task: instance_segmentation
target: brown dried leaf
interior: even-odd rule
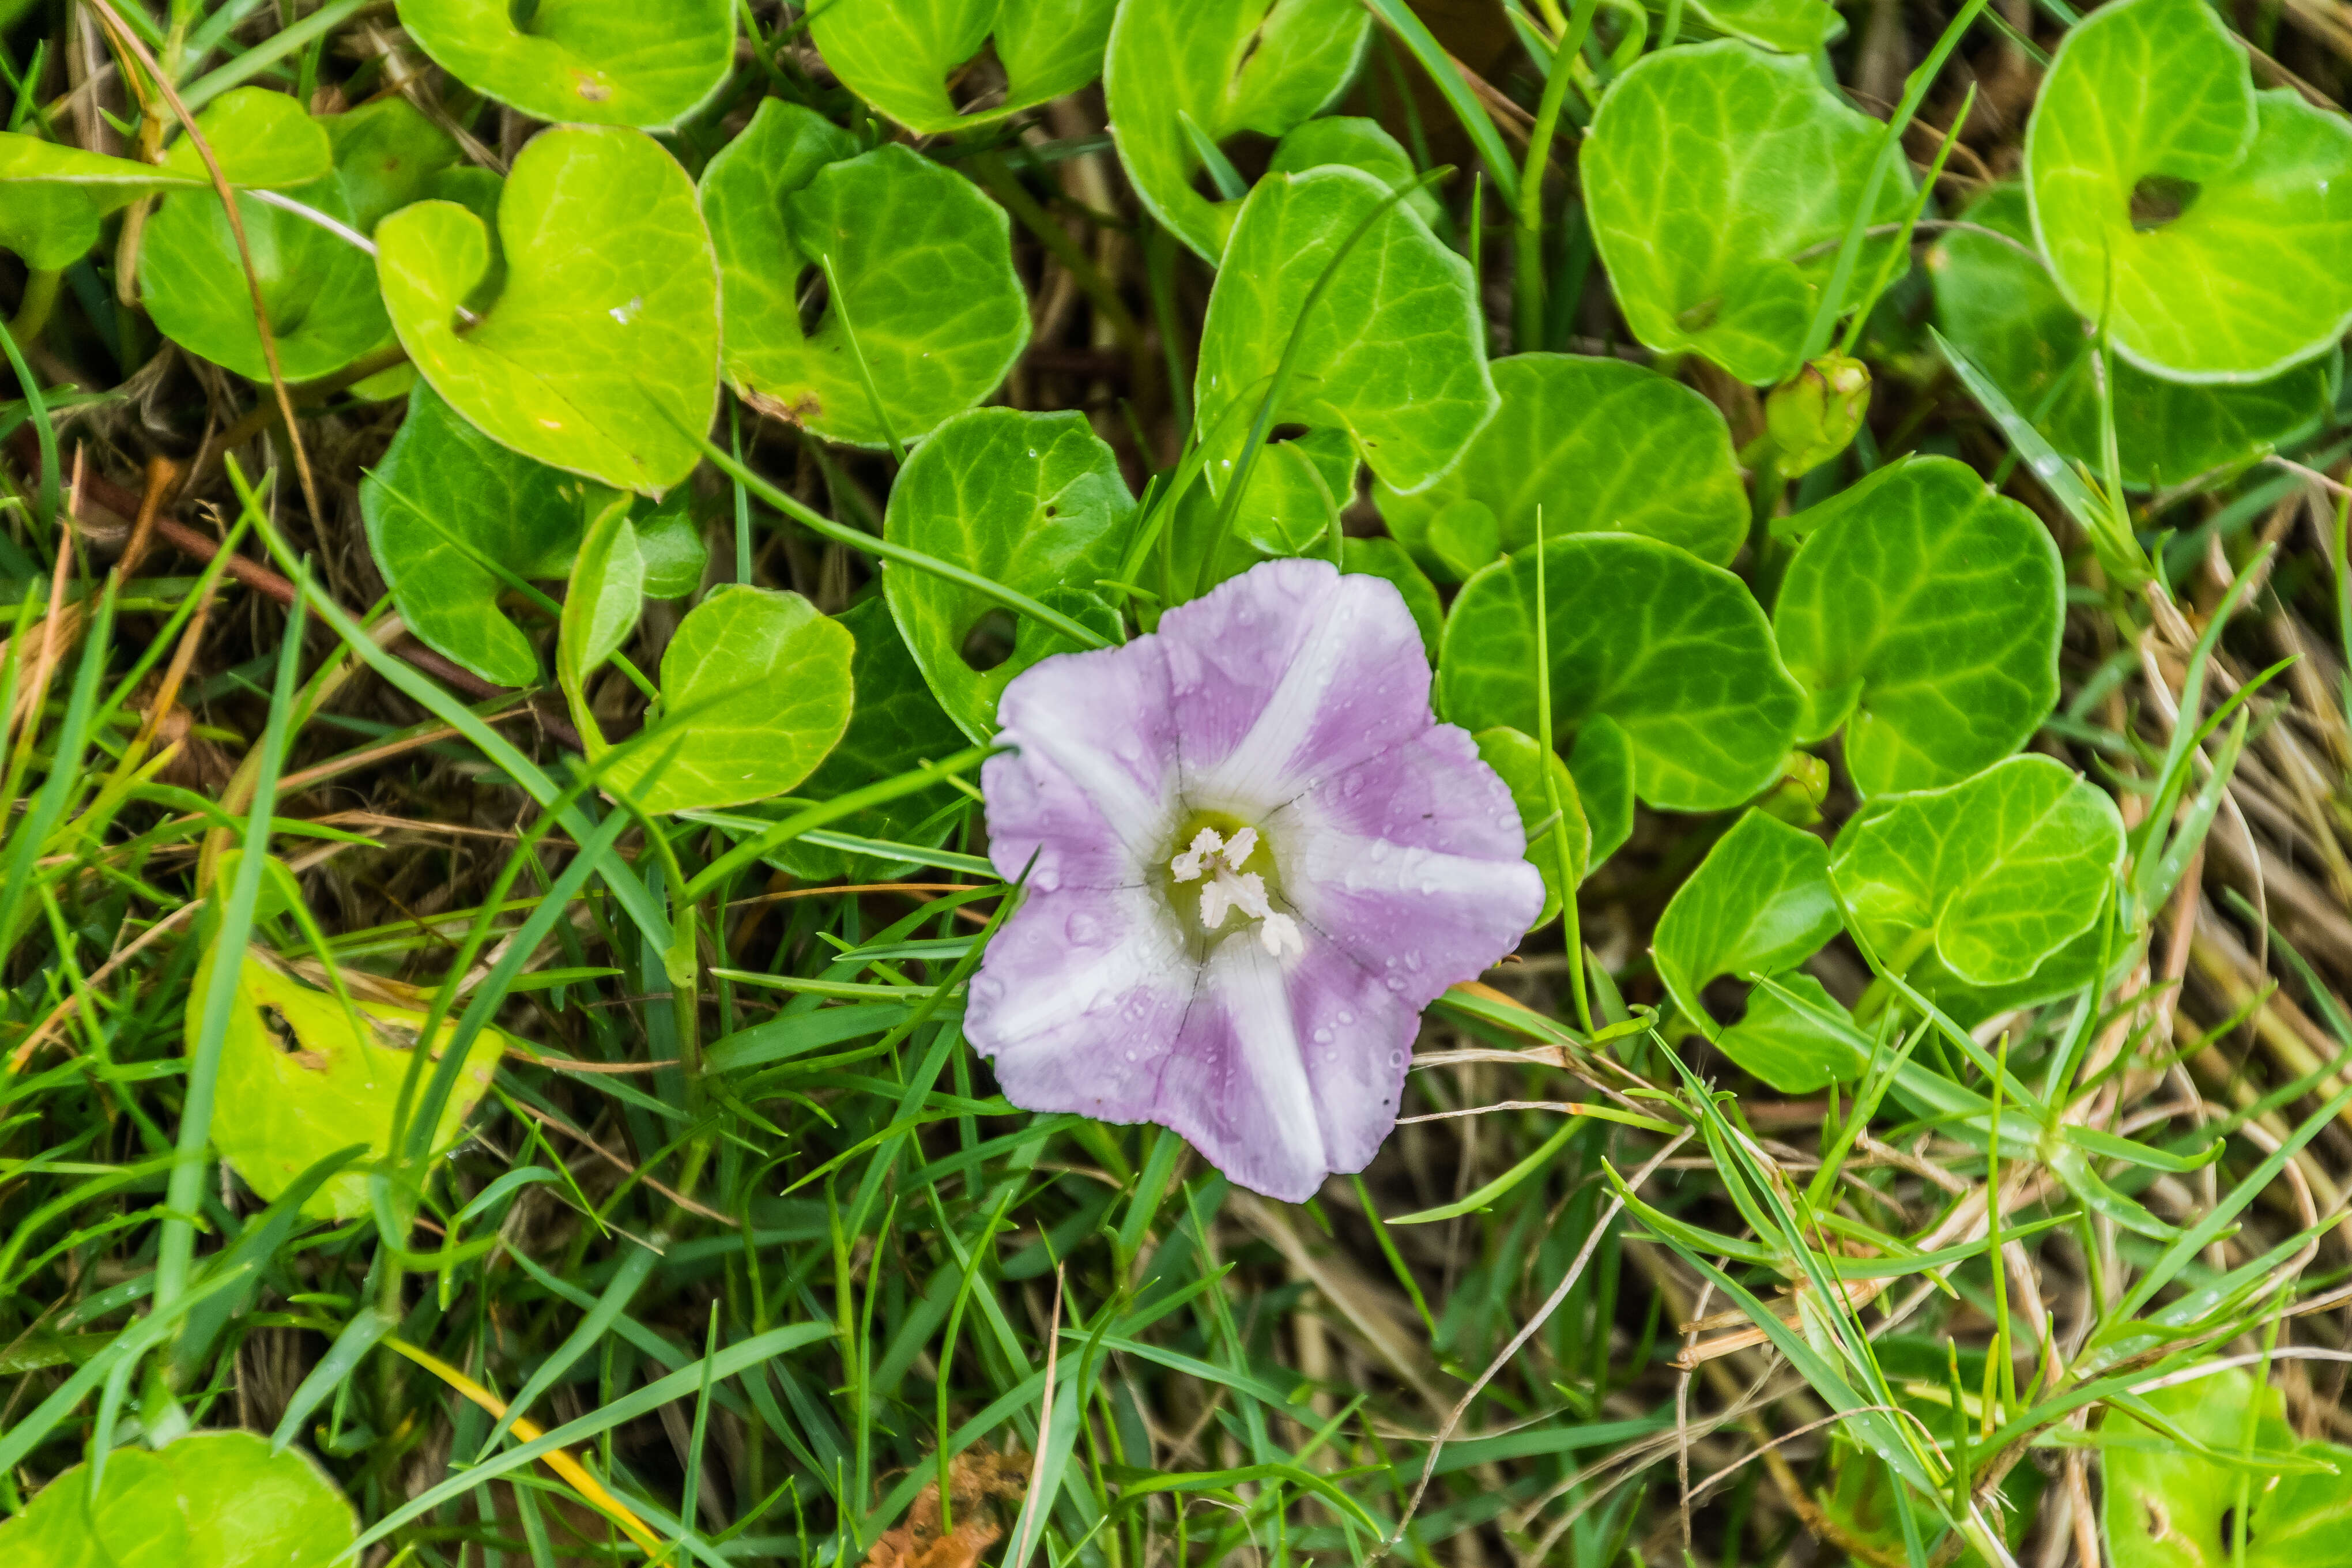
[[[868,1552],[865,1568],[977,1568],[983,1552],[1003,1536],[1003,1529],[988,1505],[991,1500],[1017,1504],[1025,1492],[1030,1458],[1019,1453],[1001,1454],[982,1444],[952,1458],[948,1470],[953,1528],[941,1534],[939,1488],[935,1479],[922,1487],[903,1523],[886,1532]]]

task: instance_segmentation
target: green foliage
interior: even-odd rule
[[[1220,492],[1205,481],[1194,484],[1177,503],[1162,564],[1170,600],[1196,595],[1269,558],[1305,556],[1338,562],[1345,551],[1342,510],[1353,493],[1359,457],[1347,430],[1323,427],[1262,447],[1249,470],[1246,494],[1234,505],[1230,529],[1223,526],[1231,482]]]
[[[391,343],[394,333],[377,289],[374,262],[365,250],[302,215],[240,195],[239,212],[272,327],[280,371],[290,381],[316,380]],[[141,255],[142,295],[159,329],[183,346],[256,381],[268,381],[269,373],[236,239],[217,195],[208,188],[167,195],[146,226]],[[334,163],[329,175],[287,190],[286,196],[362,236],[372,234],[380,218],[428,195],[435,176],[456,163],[456,142],[400,98],[314,121],[325,131]],[[284,125],[270,125],[268,133],[299,143]]]
[[[1104,67],[1104,90],[1123,164],[1145,209],[1194,251],[1213,263],[1222,256],[1235,218],[1233,200],[1212,201],[1193,188],[1204,142],[1213,149],[1244,131],[1278,138],[1333,102],[1354,73],[1370,31],[1369,16],[1350,0],[1203,0],[1182,5],[1121,3],[1111,28]]]
[[[1866,366],[1849,356],[1834,353],[1808,361],[1793,376],[1772,390],[1765,404],[1767,434],[1773,448],[1773,462],[1782,477],[1794,478],[1807,473],[1845,452],[1865,424],[1870,403],[1871,379]]]
[[[1587,532],[1623,532],[1662,540],[1715,565],[1728,564],[1745,539],[1748,510],[1727,428],[1720,413],[1701,395],[1649,369],[1613,360],[1529,353],[1496,361],[1492,367],[1500,409],[1441,479],[1413,494],[1376,487],[1381,513],[1392,532],[1428,570],[1451,582],[1466,577],[1504,552],[1517,552],[1534,542],[1538,506],[1548,538]]]
[[[836,0],[810,11],[810,35],[838,78],[880,111],[919,133],[936,134],[990,124],[1083,88],[1099,72],[1117,0]],[[1001,94],[960,109],[949,95],[948,78],[988,46],[1006,78]]]
[[[427,1016],[420,1010],[318,990],[248,955],[241,966],[221,1061],[217,1093],[236,1112],[216,1122],[212,1142],[242,1179],[266,1200],[276,1198],[316,1163],[357,1144],[378,1159],[390,1152],[406,1081]],[[431,1140],[433,1149],[445,1149],[462,1136],[466,1120],[489,1083],[508,1042],[499,1031],[486,1028],[473,1038]],[[301,1207],[305,1215],[317,1219],[352,1219],[371,1212],[367,1175],[357,1169],[331,1175]],[[196,1036],[215,970],[209,956],[190,994],[187,1017],[191,1041]],[[437,1065],[452,1032],[446,1021],[426,1060]]]
[[[1403,491],[1420,490],[1444,474],[1497,408],[1496,394],[1482,353],[1480,319],[1468,267],[1372,178],[1354,170],[1326,168],[1297,175],[1269,175],[1240,206],[1202,331],[1195,415],[1213,455],[1207,475],[1213,490],[1223,491],[1247,447],[1252,423],[1270,397],[1273,423],[1345,431],[1357,454],[1385,483]]]
[[[2285,87],[2258,93],[2249,81],[2246,57],[2218,14],[2198,0],[2124,0],[2068,32],[2033,111],[2026,145],[2026,177],[2035,231],[2060,292],[2078,314],[2104,324],[2119,352],[2155,374],[2190,383],[2263,381],[2323,352],[2352,324],[2352,275],[2339,262],[2352,242],[2352,127]]]
[[[2233,1369],[2149,1392],[2139,1409],[2153,1421],[2119,1412],[2105,1424],[2103,1525],[2117,1568],[2336,1568],[2352,1558],[2352,1450],[2334,1443],[2300,1441],[2284,1416],[2281,1392]]]
[[[832,439],[877,447],[920,436],[993,392],[1029,340],[1029,310],[1010,256],[1007,215],[970,182],[897,144],[858,154],[848,134],[809,110],[772,99],[705,170],[699,195],[722,272],[726,377],[753,405]],[[825,285],[825,314],[813,331],[803,331],[802,295],[812,281]]]
[[[11,130],[0,138],[0,247],[16,252],[29,268],[58,270],[86,254],[98,242],[102,217],[146,194],[210,187],[210,174],[186,138],[172,144],[160,166],[90,153]],[[327,173],[331,155],[327,139],[314,129],[294,99],[254,88],[226,92],[196,120],[232,187],[271,188],[305,185]]]
[[[106,1454],[102,1481],[93,1497],[89,1465],[78,1466],[51,1479],[19,1516],[0,1523],[0,1552],[14,1568],[325,1568],[349,1548],[359,1532],[356,1513],[314,1460],[298,1452],[274,1453],[266,1439],[247,1432],[201,1432],[188,1435],[152,1453],[131,1446]]]
[[[1881,799],[1856,814],[1837,837],[1831,872],[1860,933],[1898,973],[1931,954],[1952,978],[1973,986],[2011,985],[2027,981],[2099,920],[2123,853],[2123,825],[2112,798],[2052,758],[2017,756],[1947,788]]]
[[[852,636],[839,622],[821,615],[802,595],[723,584],[686,616],[668,642],[661,665],[662,716],[657,738],[614,761],[604,775],[614,789],[628,793],[645,811],[670,812],[733,805],[779,795],[806,777],[843,737],[853,703]],[[681,743],[665,763],[665,740],[674,738]]]
[[[1591,863],[1592,834],[1579,799],[1574,778],[1557,753],[1547,754],[1536,738],[1506,727],[1495,727],[1475,736],[1479,754],[1508,785],[1529,840],[1527,857],[1543,877],[1546,891],[1544,906],[1531,929],[1540,929],[1560,914],[1563,879],[1558,837],[1565,835],[1572,879],[1580,884]],[[1548,762],[1560,807],[1556,815],[1542,774]]]
[[[1790,55],[1807,56],[1838,39],[1845,33],[1844,20],[1823,0],[1691,0],[1685,14],[1686,25]]]
[[[460,417],[426,384],[411,393],[408,416],[381,461],[361,484],[360,499],[373,556],[404,620],[427,645],[493,682],[520,688],[538,680],[541,664],[530,639],[499,607],[510,576],[529,580],[568,576],[588,519],[623,502],[622,495],[522,456],[497,443]]]
[[[1594,236],[1628,321],[1642,342],[1661,352],[1695,350],[1752,384],[1780,382],[1798,369],[1820,291],[1829,284],[1839,246],[1861,202],[1884,128],[1825,88],[1805,58],[1765,54],[1728,39],[1648,56],[1610,87],[1583,146],[1580,163]],[[1869,222],[1898,222],[1914,201],[1906,179],[1885,181]],[[1842,308],[1853,303],[1888,239],[1866,244]]]
[[[855,642],[850,672],[855,699],[848,725],[823,763],[801,784],[804,792],[822,800],[835,797],[879,779],[897,776],[960,750],[966,738],[934,698],[891,616],[887,603],[878,593],[843,611],[835,622]],[[840,835],[934,848],[949,840],[965,817],[964,797],[944,783],[846,816],[831,826]],[[880,880],[908,875],[923,863],[908,859],[882,859],[801,838],[781,847],[771,858],[777,867],[806,881]]]
[[[1718,1028],[1701,994],[1717,978],[1770,974],[1834,1016],[1843,1012],[1811,976],[1788,973],[1843,929],[1830,878],[1828,847],[1815,836],[1751,808],[1711,847],[1706,858],[1677,891],[1658,921],[1654,949],[1659,973],[1686,1023],[1709,1037],[1738,1066],[1785,1092],[1804,1093],[1857,1076],[1865,1061],[1848,1037],[1812,1022],[1771,990],[1759,990],[1748,996],[1746,1016],[1727,1028]]]
[[[626,643],[641,615],[646,574],[644,556],[634,527],[622,508],[608,506],[590,522],[573,561],[568,590],[562,606],[556,660],[558,679],[571,703],[573,717],[593,746],[602,739],[592,712],[588,682]]]
[[[524,6],[499,0],[402,0],[400,23],[427,55],[459,80],[543,121],[657,129],[675,127],[719,89],[734,49],[734,9],[728,0],[664,0],[656,5],[613,6],[572,0],[537,0]]]
[[[1773,780],[1795,731],[1804,696],[1781,665],[1763,614],[1739,580],[1667,544],[1619,533],[1548,540],[1543,553],[1554,733],[1564,742],[1593,720],[1605,719],[1622,733],[1632,762],[1633,792],[1653,806],[1691,812],[1736,805]],[[1446,718],[1476,731],[1498,725],[1536,731],[1535,551],[1527,551],[1485,568],[1465,584],[1448,616],[1438,670],[1439,705]]]
[[[691,472],[717,390],[719,321],[715,259],[688,179],[659,144],[636,131],[576,127],[541,132],[515,160],[499,203],[496,240],[476,214],[451,201],[421,201],[386,218],[377,231],[379,284],[400,340],[432,388],[466,419],[513,451],[616,488],[656,495]],[[458,316],[498,254],[505,260],[505,285],[473,326]]]
[[[1948,458],[1912,457],[1788,521],[1805,539],[1787,570],[1772,618],[1780,655],[1807,694],[1797,738],[1812,742],[1843,728],[1845,765],[1864,795],[1929,788],[1958,781],[2018,750],[2048,715],[2058,695],[2058,653],[2063,625],[2063,570],[2055,546],[2042,522],[2022,506],[1991,492],[1972,470]]]
[[[1350,167],[1373,176],[1392,191],[1412,188],[1404,203],[1435,230],[1445,222],[1444,210],[1433,193],[1421,184],[1410,153],[1375,121],[1360,117],[1334,115],[1307,121],[1286,133],[1276,144],[1267,164],[1268,174],[1302,174],[1318,167],[1334,165]]]
[[[2102,466],[2098,376],[2091,370],[2092,336],[2058,291],[2033,245],[2023,187],[2006,184],[1989,192],[1966,210],[1963,221],[1995,232],[1957,228],[1940,237],[1927,260],[1941,329],[2034,423],[2062,455],[2098,470]],[[2160,377],[2120,358],[2107,362],[2121,472],[2127,483],[2146,489],[2180,483],[2292,443],[2318,429],[2334,400],[2342,368],[2339,351],[2306,362],[2271,380],[2242,384],[2192,384]]]
[[[2333,917],[2347,854],[2341,328],[2351,312],[2342,33],[2325,4],[1874,6],[1857,40],[1825,0],[819,0],[0,1],[0,1563],[667,1563],[1414,1562],[2001,1563],[2069,1537],[2042,1475],[2086,1462],[2115,1568],[2338,1562],[2347,1450],[2296,1442],[2260,1375],[2196,1376],[2258,1344],[2300,1355],[2336,1282],[2352,946]],[[982,963],[1030,952],[1024,1052],[1071,1037],[1075,1104],[1157,1031],[1134,1010],[1199,954],[1108,773],[1069,775],[1144,859],[1099,922],[1005,879],[1000,696],[1044,658],[1142,641],[1208,587],[1291,557],[1332,563],[1417,629],[1444,728],[1420,739],[1413,637],[1370,662],[1294,661],[1255,739],[1316,709],[1316,746],[1376,751],[1264,819],[1307,953],[1273,956],[1262,1007],[1198,987],[1154,1092],[1221,1118],[1295,1054],[1318,1121],[1355,1100],[1398,1122],[1298,1208],[1236,1189],[1171,1132],[1022,1108],[962,1033]],[[1396,988],[1483,892],[1481,861],[1422,847],[1468,805],[1535,866],[1516,951],[1406,1021],[1346,993]],[[1195,738],[1192,689],[1163,784],[1173,816],[1223,817]],[[1273,655],[1257,620],[1202,654],[1247,683]],[[1337,963],[1308,884],[1364,910]],[[257,285],[294,408],[285,423],[251,311]],[[229,206],[164,84],[199,115]]]
[[[1076,414],[1031,415],[988,408],[956,416],[913,453],[892,491],[885,523],[886,538],[1008,588],[1034,596],[1069,591],[1087,596],[1097,581],[1113,576],[1135,505],[1112,453]],[[971,586],[896,563],[883,574],[887,601],[912,657],[949,716],[975,741],[992,733],[997,697],[1019,671],[1067,646],[1062,635],[1024,617],[1013,629],[1009,648],[988,645],[986,619],[1005,614],[997,601]]]

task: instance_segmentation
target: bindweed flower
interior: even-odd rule
[[[972,984],[964,1029],[1015,1105],[1173,1128],[1238,1184],[1287,1202],[1309,1198],[1328,1173],[1361,1170],[1391,1130],[1421,1011],[1452,984],[1474,977],[1515,947],[1545,899],[1510,793],[1461,729],[1433,721],[1430,668],[1415,625],[1394,586],[1318,561],[1268,562],[1162,616],[1158,630],[1120,647],[1048,658],[1012,681],[1000,700],[1002,753],[982,770],[992,860],[1008,880],[1028,871],[1026,901],[998,931]]]

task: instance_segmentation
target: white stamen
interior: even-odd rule
[[[1263,919],[1259,935],[1267,952],[1278,958],[1286,951],[1295,954],[1303,954],[1304,943],[1296,923],[1290,917],[1277,913],[1270,913]]]
[[[1176,882],[1190,882],[1208,877],[1200,895],[1200,914],[1204,930],[1219,931],[1230,911],[1238,909],[1246,919],[1260,922],[1258,936],[1268,952],[1278,957],[1285,952],[1304,953],[1303,939],[1294,920],[1275,911],[1260,874],[1239,871],[1238,868],[1251,857],[1259,843],[1255,828],[1244,826],[1227,841],[1215,829],[1204,826],[1196,834],[1188,849],[1171,858],[1170,870]]]
[[[1203,826],[1196,836],[1188,850],[1171,860],[1171,870],[1175,879],[1181,882],[1197,879],[1202,874],[1204,858],[1213,858],[1224,847],[1223,841],[1213,828]]]

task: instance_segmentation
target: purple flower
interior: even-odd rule
[[[1046,658],[1010,683],[1000,700],[1001,742],[1019,750],[990,759],[982,773],[993,864],[1010,879],[1029,868],[1026,901],[999,931],[973,983],[964,1028],[1015,1105],[1173,1128],[1238,1184],[1287,1202],[1311,1197],[1328,1173],[1364,1167],[1391,1130],[1420,1012],[1452,984],[1474,977],[1514,948],[1544,901],[1512,797],[1462,730],[1433,720],[1430,668],[1415,625],[1392,584],[1310,560],[1265,563],[1162,616],[1158,631],[1119,647]]]

